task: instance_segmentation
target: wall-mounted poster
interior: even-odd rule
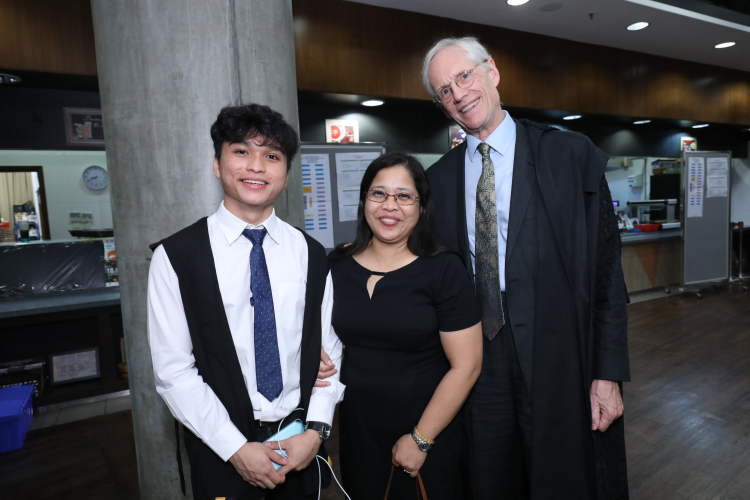
[[[73,146],[104,146],[103,124],[101,109],[75,108],[63,108],[66,133],[66,144]]]
[[[697,142],[696,138],[683,136],[681,139],[681,151],[697,151]]]
[[[352,120],[326,119],[326,142],[341,143],[359,143],[359,137],[358,120]]]
[[[460,126],[456,125],[449,126],[449,132],[450,148],[452,149],[457,146],[463,143],[466,139],[466,134]]]

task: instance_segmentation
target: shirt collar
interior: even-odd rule
[[[216,219],[228,242],[231,245],[240,237],[245,229],[255,229],[263,226],[266,230],[268,235],[275,243],[279,244],[278,234],[279,228],[278,219],[275,214],[274,209],[268,219],[256,226],[249,224],[237,217],[226,209],[222,200],[219,208],[216,213]]]
[[[515,123],[508,112],[504,110],[505,118],[502,122],[489,136],[485,141],[481,141],[476,137],[467,134],[467,147],[472,160],[477,152],[477,146],[483,142],[489,144],[491,148],[501,155],[505,157],[511,146],[515,143],[516,129]]]

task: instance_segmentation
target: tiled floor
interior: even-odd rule
[[[85,419],[101,415],[110,414],[131,409],[131,404],[130,395],[66,408],[64,409],[35,413],[29,429],[33,430],[67,423]]]

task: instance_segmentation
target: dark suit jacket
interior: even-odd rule
[[[589,387],[594,379],[628,381],[630,377],[627,344],[627,296],[620,261],[620,243],[604,173],[608,157],[582,135],[558,130],[525,120],[516,120],[517,132],[506,255],[506,300],[520,366],[532,403],[533,432],[537,435],[571,434],[550,447],[557,438],[548,438],[546,444],[535,440],[532,451],[535,474],[564,477],[567,472],[558,449],[573,446],[566,439],[590,440],[596,449],[597,460],[601,460],[601,433],[590,433]],[[460,253],[470,275],[472,271],[466,223],[464,168],[466,147],[465,143],[449,152],[427,171],[431,184],[435,208],[434,227],[440,243]],[[622,475],[625,460],[622,418],[609,436],[615,441],[614,475]],[[606,478],[598,478],[600,497],[607,494]],[[606,470],[606,463],[596,470]]]

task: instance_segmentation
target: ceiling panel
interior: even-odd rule
[[[693,61],[746,71],[750,71],[750,27],[739,23],[746,18],[741,14],[723,17],[736,18],[736,23],[694,12],[673,5],[675,0],[656,2],[652,0],[531,0],[524,5],[512,7],[504,0],[347,0],[354,2],[427,14],[469,22],[506,28],[599,45],[618,48],[689,61]],[[626,26],[639,21],[650,22],[650,27],[639,31],[627,31]],[[727,49],[715,49],[714,45],[729,41],[737,42],[735,46]],[[561,4],[559,9],[549,10],[550,4]]]

